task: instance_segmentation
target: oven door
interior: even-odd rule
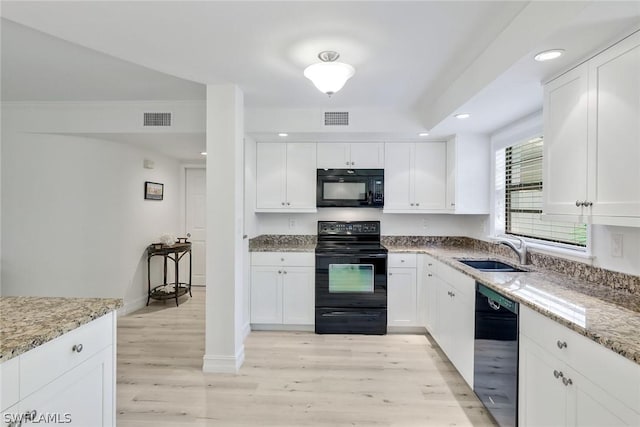
[[[315,280],[316,288],[315,296],[316,302],[316,308],[387,308],[387,253],[369,254],[358,254],[316,253],[316,276]]]

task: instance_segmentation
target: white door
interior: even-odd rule
[[[288,143],[286,147],[286,207],[297,209],[316,209],[316,143]]]
[[[256,209],[286,209],[286,143],[257,143],[256,197]]]
[[[351,167],[366,169],[375,169],[384,167],[384,143],[352,143],[350,146]]]
[[[388,280],[388,326],[414,326],[417,324],[416,299],[416,269],[412,268],[390,268]]]
[[[205,242],[206,236],[206,169],[202,168],[188,168],[186,171],[185,183],[186,187],[185,214],[185,232],[192,235],[189,239],[192,243],[192,285],[197,286],[206,286],[205,274],[206,246]],[[180,269],[183,274],[183,280],[188,276],[188,255],[185,257]]]
[[[315,271],[313,267],[284,267],[282,276],[283,280],[283,285],[282,294],[283,298],[282,309],[283,324],[308,325],[313,325],[315,321]]]
[[[317,143],[317,168],[324,168],[328,169],[339,168],[337,169],[350,167],[349,150],[349,144],[345,143]]]
[[[266,323],[267,324],[282,324],[282,287],[283,267],[267,266],[257,266],[252,268],[251,273],[251,323],[256,324]]]
[[[410,209],[410,205],[413,201],[413,194],[410,194],[410,185],[412,173],[412,157],[414,144],[410,143],[385,143],[385,210],[403,210]]]
[[[414,164],[414,178],[413,186],[414,201],[417,209],[433,210],[446,208],[446,142],[434,142],[432,143],[418,143],[415,145]]]

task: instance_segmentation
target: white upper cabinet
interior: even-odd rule
[[[446,208],[446,142],[411,143],[407,143],[385,143],[385,212],[412,213],[437,212],[444,212]]]
[[[316,143],[257,143],[256,198],[256,212],[316,212]]]
[[[371,169],[379,169],[384,168],[384,143],[332,143],[319,143],[317,146],[317,168],[330,169],[343,169],[348,168]]]
[[[544,89],[544,161],[544,210],[545,214],[582,214],[581,203],[587,199],[587,138],[588,124],[587,120],[588,66],[583,64],[546,85]]]
[[[588,201],[593,204],[591,213],[595,216],[615,216],[640,218],[640,32],[592,59],[589,63],[589,95],[589,112],[590,116],[588,146],[588,152],[595,154],[590,158],[588,180]]]
[[[489,214],[490,174],[491,163],[489,155],[490,151],[489,145],[490,141],[488,136],[472,134],[459,134],[447,142],[446,154],[447,162],[447,177],[446,206],[449,211],[458,214]]]
[[[545,152],[544,157],[544,214],[564,216],[571,221],[577,220],[603,224],[640,226],[640,107],[640,32],[638,32],[549,83],[545,86],[544,115]]]

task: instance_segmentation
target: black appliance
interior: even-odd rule
[[[332,221],[318,221],[318,241],[315,251],[316,266],[315,281],[315,332],[319,334],[362,334],[381,335],[386,334],[387,320],[387,249],[380,244],[380,221],[356,221],[352,222]]]
[[[384,169],[317,169],[317,207],[364,207],[381,208],[384,204]]]
[[[480,283],[476,283],[475,335],[474,350],[474,391],[499,425],[503,427],[508,426],[517,426],[518,388],[518,320],[519,304],[509,299]]]

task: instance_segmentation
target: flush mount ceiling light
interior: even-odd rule
[[[204,151],[200,153],[202,156],[206,156],[208,154],[206,153],[208,152]]]
[[[280,132],[282,133],[278,133],[278,136],[283,137],[287,137],[288,135],[288,133]]]
[[[429,133],[427,132],[420,132],[422,133],[418,133],[419,138],[420,137],[424,137],[429,136]]]
[[[304,76],[311,80],[318,90],[330,96],[342,88],[348,79],[354,75],[355,70],[351,65],[335,61],[339,58],[339,53],[332,51],[323,51],[318,54],[318,57],[322,62],[308,66],[304,71]]]
[[[539,62],[542,62],[550,60],[555,59],[563,55],[564,51],[563,49],[550,49],[552,50],[547,50],[539,53],[534,56],[534,59]]]
[[[455,118],[460,119],[466,119],[470,117],[470,114],[468,113],[461,113],[454,115]]]

